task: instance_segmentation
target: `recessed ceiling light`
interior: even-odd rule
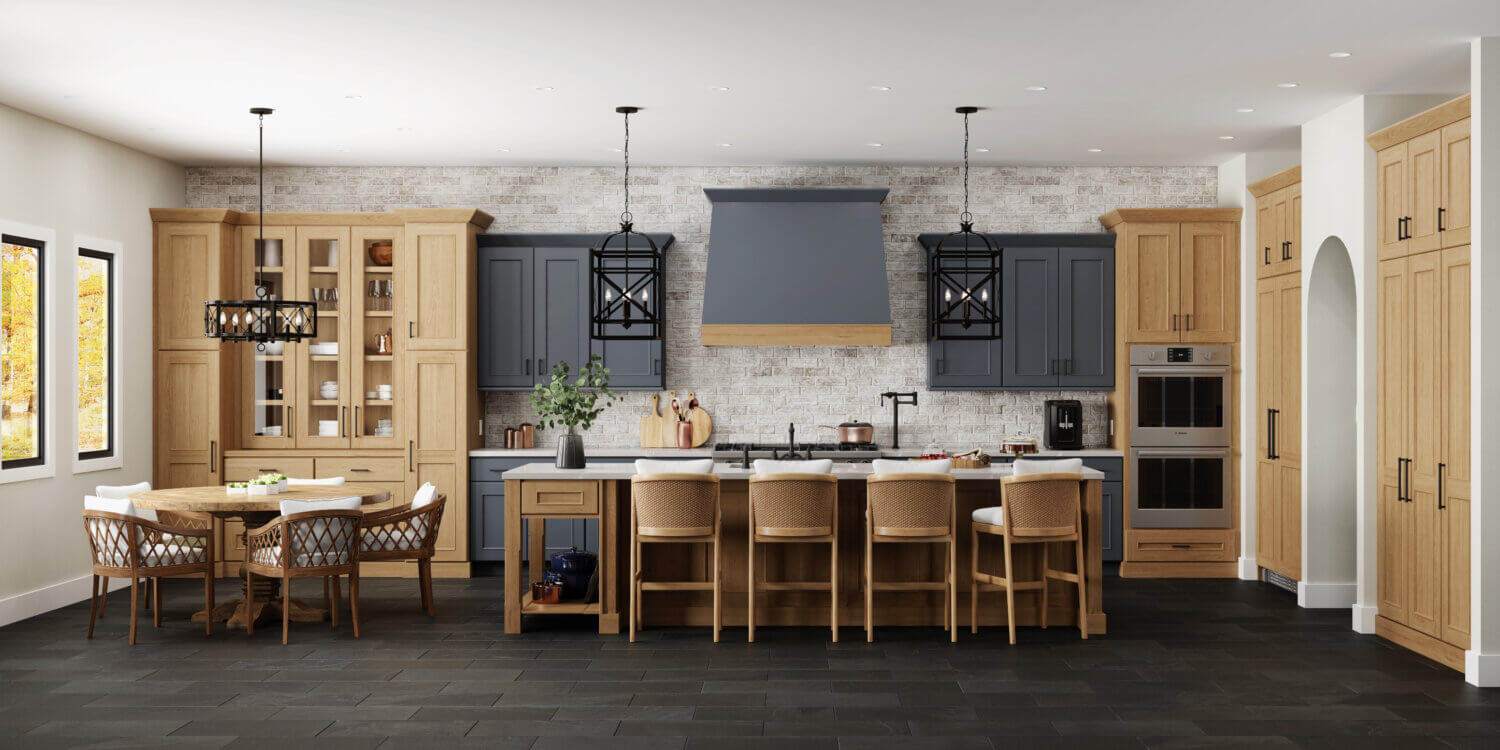
[[[1351,57],[1351,53],[1347,52],[1332,52],[1328,54],[1330,58],[1338,59],[1342,59]]]
[[[396,127],[395,130],[397,132],[405,132],[409,129],[406,127],[402,126],[400,127]]]
[[[1029,85],[1025,87],[1025,91],[1036,92],[1042,92],[1047,90],[1047,87],[1042,85]]]
[[[500,147],[496,149],[497,152],[506,153],[510,152],[510,148]]]
[[[357,101],[362,99],[362,95],[354,94],[349,94],[344,96],[345,101]]]
[[[1279,88],[1284,88],[1289,89],[1298,87],[1299,84],[1294,82],[1282,82],[1275,85]]]
[[[990,152],[990,148],[976,148],[975,151],[979,153],[986,153]]]
[[[1234,140],[1235,136],[1231,135],[1222,135],[1217,137],[1218,139],[1227,141]]]
[[[733,146],[733,145],[734,144],[725,142],[726,143],[721,143],[717,145],[722,148],[729,148]]]
[[[1086,149],[1090,153],[1099,153],[1104,150],[1101,148],[1094,147]]]
[[[888,85],[873,85],[869,87],[871,91],[882,92],[887,92],[892,90],[892,87]]]
[[[536,91],[541,92],[551,92],[556,89],[552,86],[540,86],[535,88]]]
[[[869,142],[866,146],[873,147],[882,147],[884,143],[876,142]]]
[[[714,86],[711,90],[718,92],[726,92],[730,91],[730,88],[726,86]]]
[[[1246,107],[1241,107],[1234,110],[1238,113],[1252,113],[1256,110],[1254,108]]]
[[[347,147],[341,147],[343,146],[337,148],[342,153],[347,153],[351,150]]]
[[[617,153],[621,153],[622,149],[618,147],[612,147],[608,149],[609,151]]]

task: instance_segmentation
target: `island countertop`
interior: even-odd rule
[[[503,480],[628,480],[636,473],[630,464],[593,464],[581,469],[558,469],[552,464],[539,462],[527,464],[504,472],[501,476]],[[951,472],[957,480],[996,480],[1013,475],[1013,468],[1006,464],[998,464],[984,469],[956,469]],[[873,473],[872,465],[867,463],[837,463],[833,465],[833,474],[841,480],[864,480]],[[755,473],[753,469],[740,468],[732,463],[716,463],[712,472],[723,480],[746,480]],[[1081,473],[1083,480],[1104,480],[1104,473],[1094,469],[1084,468]]]

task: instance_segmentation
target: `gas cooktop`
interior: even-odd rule
[[[829,459],[843,461],[870,461],[879,456],[880,448],[877,444],[797,443],[795,449],[797,459]],[[788,443],[755,443],[722,442],[714,444],[712,449],[714,459],[744,459],[747,450],[750,459],[763,458],[788,458],[789,448]]]

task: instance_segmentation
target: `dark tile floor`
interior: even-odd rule
[[[749,748],[853,750],[891,748],[1500,747],[1500,691],[1470,688],[1458,674],[1374,638],[1351,633],[1348,612],[1299,610],[1290,595],[1264,585],[1233,581],[1124,581],[1112,578],[1105,584],[1111,634],[1084,642],[1071,629],[1022,630],[1019,646],[1009,646],[1001,628],[949,645],[938,631],[884,629],[872,646],[852,627],[835,646],[822,630],[759,630],[757,645],[744,644],[742,630],[730,630],[716,647],[705,630],[650,630],[635,644],[589,632],[587,620],[538,618],[523,636],[503,635],[499,579],[436,582],[440,618],[420,617],[414,581],[366,581],[362,587],[363,638],[323,625],[295,625],[290,647],[279,644],[279,628],[205,636],[184,620],[202,592],[194,582],[171,583],[163,629],[144,627],[137,647],[125,643],[126,596],[114,596],[93,641],[84,640],[88,605],[76,605],[0,629],[0,747],[409,748]]]

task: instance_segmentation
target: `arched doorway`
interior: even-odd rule
[[[1303,471],[1303,526],[1304,576],[1298,591],[1299,604],[1305,607],[1347,608],[1355,604],[1357,565],[1357,445],[1356,392],[1352,385],[1358,381],[1356,346],[1357,307],[1355,277],[1348,249],[1338,237],[1330,236],[1319,246],[1307,284],[1304,308],[1304,467],[1316,467],[1316,471]]]

